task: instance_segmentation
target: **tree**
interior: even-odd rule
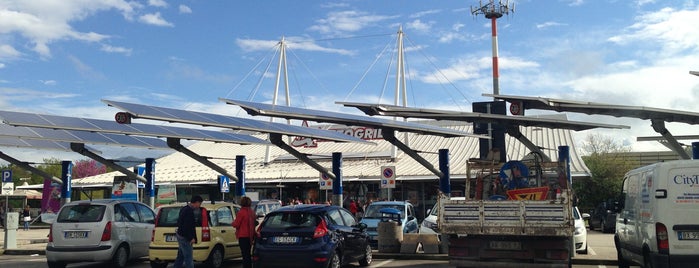
[[[617,198],[621,191],[621,187],[625,173],[637,166],[637,162],[626,159],[623,154],[631,151],[630,147],[624,145],[610,137],[599,134],[592,134],[587,136],[582,145],[582,158],[591,173],[591,177],[583,179],[577,180],[573,183],[573,188],[579,201],[578,205],[582,211],[587,211],[603,201],[613,198]]]
[[[84,160],[78,160],[75,164],[73,170],[73,178],[76,179],[92,176],[105,173],[107,171],[106,166],[101,164],[93,159],[88,159]]]

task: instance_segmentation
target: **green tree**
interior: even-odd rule
[[[621,143],[610,137],[599,134],[591,134],[586,137],[582,145],[582,158],[591,173],[591,177],[577,180],[572,184],[579,201],[578,205],[582,211],[588,211],[601,202],[613,198],[617,198],[621,191],[624,174],[638,165],[637,161],[631,161],[625,158],[623,154],[631,151],[630,147],[622,145]]]

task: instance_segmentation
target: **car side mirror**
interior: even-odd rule
[[[415,219],[415,217],[413,216],[409,216],[408,219],[408,221],[411,221]]]
[[[363,223],[361,222],[357,224],[357,226],[361,231],[362,229],[362,231],[367,229],[368,227],[366,223]]]
[[[589,220],[590,216],[590,214],[586,213],[582,213],[582,218],[585,220]]]

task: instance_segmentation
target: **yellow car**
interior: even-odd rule
[[[238,258],[242,256],[240,251],[239,244],[235,235],[235,229],[232,225],[240,206],[232,203],[224,202],[208,202],[203,202],[199,211],[195,210],[197,243],[193,245],[193,258],[195,262],[205,262],[206,267],[220,268],[224,260]],[[158,207],[155,224],[149,248],[149,259],[152,268],[166,268],[169,262],[174,262],[177,256],[178,244],[175,232],[180,209],[186,205],[181,203]]]

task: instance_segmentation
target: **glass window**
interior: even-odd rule
[[[177,225],[177,221],[179,217],[179,212],[182,207],[165,207],[161,208],[157,216],[158,217],[157,226],[160,227],[176,227]]]
[[[215,214],[216,214],[218,224],[216,225],[220,226],[227,225],[232,226],[233,220],[232,212],[231,211],[229,207],[222,207],[218,209],[217,209]]]
[[[152,210],[148,207],[143,204],[136,204],[137,207],[139,211],[141,218],[141,222],[148,223],[152,224],[155,223],[155,216]]]
[[[349,211],[342,209],[339,210],[344,219],[345,225],[348,226],[353,226],[357,225],[357,222],[355,218]]]
[[[304,212],[287,212],[283,213],[276,213],[268,216],[268,217],[265,221],[265,227],[270,228],[289,228],[310,227],[314,227],[317,225],[318,217],[313,214]]]
[[[133,203],[122,203],[120,204],[115,205],[114,210],[115,208],[115,216],[117,221],[134,222],[139,222],[141,221],[137,210]]]
[[[336,209],[332,209],[328,211],[328,217],[327,217],[331,224],[336,225],[345,225],[339,211]]]
[[[66,206],[62,209],[57,217],[57,222],[98,222],[102,220],[104,213],[107,207],[103,205],[98,205],[86,203],[85,205],[81,204],[70,206]]]

